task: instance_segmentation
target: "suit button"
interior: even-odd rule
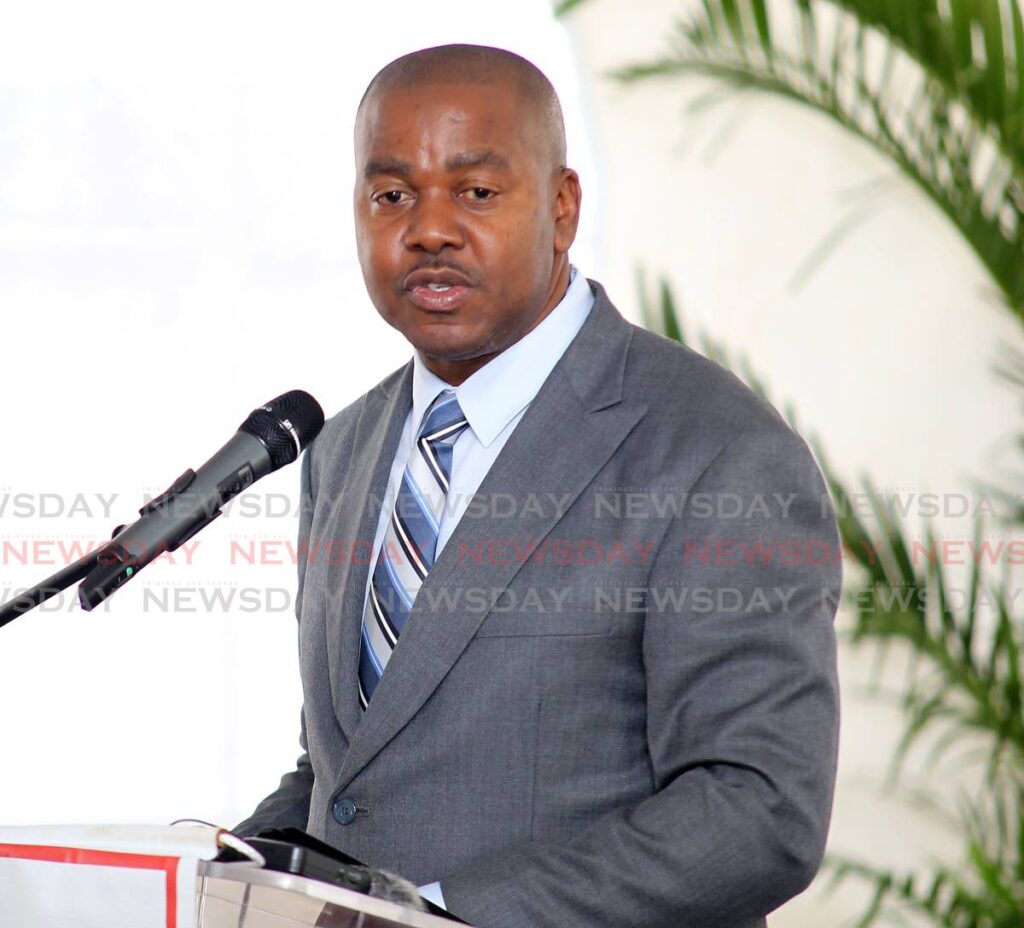
[[[333,815],[338,824],[345,826],[350,824],[356,819],[357,813],[357,807],[352,799],[345,797],[337,797],[334,802],[332,809]]]

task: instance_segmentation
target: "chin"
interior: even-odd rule
[[[485,344],[481,345],[478,341],[422,338],[416,339],[406,337],[421,355],[447,362],[454,362],[470,360],[486,354],[494,353],[492,348]]]
[[[409,343],[420,353],[446,360],[462,360],[480,352],[481,343],[487,343],[486,335],[474,335],[466,332],[462,326],[454,325],[447,319],[446,323],[422,324],[397,328]]]
[[[428,358],[446,362],[459,362],[473,359],[488,352],[480,350],[465,348],[456,348],[448,345],[442,346],[431,344],[423,344],[419,346],[413,345],[420,354]]]

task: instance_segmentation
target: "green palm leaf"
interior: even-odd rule
[[[1018,0],[795,0],[771,3],[766,0],[703,0],[693,5],[696,12],[676,21],[668,55],[616,72],[623,81],[692,74],[711,76],[739,89],[756,89],[771,92],[812,106],[885,154],[949,217],[994,278],[1009,307],[1024,321],[1024,24]],[[893,80],[897,69],[912,76],[910,80]],[[562,4],[565,10],[579,5],[580,0]]]

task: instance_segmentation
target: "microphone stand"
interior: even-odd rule
[[[79,601],[84,611],[90,611],[107,598],[158,554],[173,551],[223,513],[219,506],[214,509],[200,509],[174,540],[160,542],[145,558],[134,557],[132,551],[117,541],[126,526],[118,525],[115,529],[111,540],[22,594],[0,608],[0,628],[76,583],[83,581],[79,591]],[[172,503],[187,490],[196,476],[196,472],[189,468],[164,492],[144,505],[139,511],[140,516],[156,514]],[[229,499],[245,484],[232,484]]]
[[[148,559],[141,563],[117,539],[126,526],[118,525],[115,529],[111,540],[72,564],[0,607],[0,628],[76,583],[84,581],[79,590],[79,601],[84,611],[90,611],[109,596],[147,563]],[[171,503],[187,489],[196,476],[195,471],[188,469],[164,492],[139,509],[140,517],[159,512],[161,508]],[[221,508],[211,511],[202,511],[180,537],[155,549],[151,557],[164,551],[173,551],[221,514]]]
[[[90,611],[160,554],[173,551],[222,514],[222,506],[257,479],[296,459],[306,445],[322,430],[324,419],[322,408],[308,393],[295,389],[252,411],[229,442],[197,471],[189,468],[163,493],[139,509],[140,519],[130,526],[117,526],[111,541],[0,607],[0,628],[81,580],[79,595],[81,608]],[[197,497],[181,512],[174,512],[174,504],[188,493]]]
[[[110,543],[99,547],[72,564],[67,566],[38,585],[26,591],[0,608],[0,628],[78,582],[86,578],[107,552]]]
[[[0,628],[80,581],[84,581],[79,590],[79,603],[88,612],[114,591],[126,577],[130,577],[134,571],[129,552],[116,541],[125,526],[119,524],[114,531],[112,539],[45,580],[40,584],[27,590],[7,603],[0,606]]]

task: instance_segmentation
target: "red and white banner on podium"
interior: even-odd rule
[[[206,827],[91,826],[52,826],[44,827],[0,827],[0,911],[2,924],[24,928],[191,928],[195,925],[196,876],[198,859],[212,859],[218,852],[218,829]]]

